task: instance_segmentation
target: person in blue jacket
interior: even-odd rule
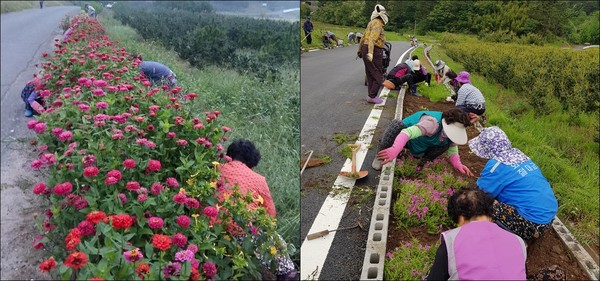
[[[45,112],[44,101],[42,97],[40,96],[39,91],[41,91],[43,86],[43,82],[40,78],[36,77],[28,82],[24,88],[21,93],[21,97],[25,105],[24,117],[31,117],[35,114],[38,115]]]
[[[312,44],[312,39],[313,25],[311,21],[311,17],[309,16],[307,16],[306,20],[303,24],[303,28],[307,42],[308,45]]]
[[[526,241],[531,242],[543,236],[545,232],[549,229],[558,209],[558,203],[550,184],[539,168],[531,159],[518,149],[513,147],[505,132],[496,126],[483,129],[479,135],[468,142],[471,151],[476,155],[489,160],[482,171],[477,183],[480,188],[494,196],[496,200],[493,205],[493,220],[500,226],[518,235]]]
[[[143,61],[140,65],[140,70],[150,81],[154,85],[159,85],[161,84],[169,86],[171,89],[177,86],[176,76],[170,68],[160,63],[152,61]]]

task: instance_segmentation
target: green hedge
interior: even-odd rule
[[[530,103],[539,114],[548,114],[558,110],[564,110],[573,114],[597,112],[600,105],[599,86],[599,54],[597,50],[579,51],[554,47],[526,46],[513,44],[502,44],[470,43],[452,43],[444,45],[449,57],[463,64],[466,71],[477,72],[527,97]]]

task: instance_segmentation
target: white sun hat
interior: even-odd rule
[[[466,144],[468,139],[465,126],[461,123],[457,122],[455,122],[451,124],[447,124],[446,120],[442,118],[442,123],[443,129],[445,133],[452,142],[458,145],[462,145]]]

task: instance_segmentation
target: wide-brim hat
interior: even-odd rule
[[[442,119],[442,123],[443,129],[445,133],[452,142],[458,145],[462,145],[466,144],[468,139],[465,126],[463,124],[458,122],[454,122],[450,124],[447,123],[445,119]]]
[[[441,60],[436,60],[435,64],[434,65],[435,70],[439,70],[445,67],[445,62]]]
[[[474,138],[469,141],[469,147],[474,154],[482,158],[489,159],[495,159],[504,164],[514,164],[526,161],[531,159],[518,149],[513,147],[505,132],[496,126],[486,128],[481,131],[480,135]]]
[[[463,84],[470,84],[470,73],[465,71],[461,71],[457,77],[456,76],[455,80]]]

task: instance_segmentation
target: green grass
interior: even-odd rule
[[[364,34],[366,26],[360,27],[351,27],[335,25],[316,21],[312,21],[313,25],[312,44],[308,45],[305,39],[304,41],[305,36],[301,26],[299,31],[301,43],[301,47],[306,49],[323,48],[322,44],[321,37],[326,31],[330,31],[334,33],[338,38],[344,40],[344,44],[347,44],[347,37],[348,33],[352,32],[356,33],[357,32]],[[402,37],[400,34],[392,32],[386,32],[385,35],[387,41],[408,41],[408,37]]]
[[[299,122],[299,69],[287,69],[278,81],[270,83],[262,82],[253,77],[241,75],[236,71],[209,66],[201,70],[191,67],[187,62],[180,59],[176,53],[155,42],[145,41],[131,28],[123,25],[111,17],[110,12],[100,20],[112,40],[118,40],[131,52],[141,53],[144,59],[162,62],[167,65],[177,74],[179,83],[188,91],[195,91],[200,95],[191,106],[202,116],[207,110],[219,110],[223,113],[221,122],[232,129],[231,139],[245,138],[254,142],[261,152],[263,158],[255,170],[267,179],[277,210],[278,230],[287,242],[299,250],[300,195],[298,165],[300,161]],[[292,257],[295,261],[299,261],[299,252]]]
[[[487,126],[499,126],[508,134],[514,146],[520,149],[538,165],[551,184],[559,202],[559,217],[568,224],[579,241],[586,244],[597,244],[599,235],[599,201],[599,179],[598,162],[599,145],[594,140],[598,125],[598,114],[579,114],[577,120],[571,120],[566,112],[558,112],[545,116],[536,116],[528,102],[516,93],[497,84],[489,82],[483,77],[475,73],[471,73],[471,80],[482,92],[486,98],[488,121]],[[464,69],[462,65],[448,58],[441,48],[434,47],[430,53],[432,61],[442,59],[454,70],[458,72]],[[578,125],[568,125],[573,123]]]
[[[39,1],[0,1],[0,7],[1,13],[6,13],[19,11],[27,9],[35,8],[39,8]],[[67,1],[44,1],[44,7],[57,6],[74,5]]]

